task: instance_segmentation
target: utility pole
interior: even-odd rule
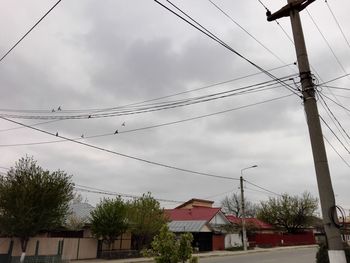
[[[245,210],[244,193],[244,189],[243,180],[244,182],[243,176],[243,172],[244,170],[257,167],[257,165],[255,165],[241,169],[240,183],[241,197],[241,204],[242,222],[242,231],[243,247],[245,252],[247,249],[247,237],[246,232],[245,215]]]
[[[244,197],[243,180],[243,176],[240,176],[240,181],[241,199],[241,203],[242,221],[242,234],[243,246],[245,252],[247,249],[247,238],[246,234],[245,217],[245,210]]]
[[[346,259],[339,228],[337,227],[338,219],[335,205],[335,201],[324,142],[315,95],[315,91],[309,64],[299,12],[316,0],[287,0],[288,4],[273,14],[267,11],[267,20],[272,21],[282,17],[290,16],[298,64],[304,105],[309,132],[317,180],[323,220],[328,246],[328,252],[330,263],[346,263]]]

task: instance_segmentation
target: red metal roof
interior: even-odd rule
[[[216,214],[220,212],[221,208],[215,208],[205,207],[195,206],[191,209],[167,209],[166,208],[165,213],[169,218],[171,220],[184,220],[182,221],[189,220],[205,220],[209,222]]]
[[[226,215],[226,217],[231,223],[235,224],[239,224],[241,223],[241,219],[233,215]]]
[[[259,229],[272,229],[275,228],[271,225],[260,220],[256,218],[246,218],[246,224],[250,224]],[[235,217],[237,216],[230,215],[226,215],[226,216],[231,223],[237,224],[241,224],[241,218]]]

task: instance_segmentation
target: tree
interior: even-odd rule
[[[125,233],[129,226],[127,218],[127,206],[120,197],[113,199],[104,199],[97,205],[96,209],[91,212],[91,230],[93,234],[96,238],[102,238],[103,241],[108,244],[110,250],[112,249],[112,245],[116,239],[124,233]]]
[[[191,244],[193,240],[193,237],[191,233],[185,233],[180,235],[179,239],[177,239],[175,234],[169,231],[168,227],[165,223],[162,227],[159,234],[155,236],[151,244],[151,249],[145,251],[144,255],[149,256],[154,256],[156,263],[172,263],[183,262],[183,263],[192,258],[192,254],[193,250]]]
[[[27,245],[30,238],[36,235],[41,231],[48,231],[63,225],[64,219],[68,211],[68,207],[69,203],[73,197],[73,189],[74,185],[71,181],[71,177],[62,171],[50,172],[41,168],[32,157],[27,156],[16,162],[15,167],[10,169],[6,176],[0,176],[0,227],[5,235],[16,237],[20,238],[22,253],[20,262],[24,261]]]
[[[139,250],[149,245],[155,235],[158,234],[161,228],[167,221],[164,215],[164,211],[160,207],[159,202],[152,197],[150,193],[146,193],[142,197],[135,199],[129,203],[129,213],[128,217],[130,221],[130,229],[136,242],[135,246],[137,250]]]
[[[293,233],[312,224],[312,220],[318,207],[318,202],[317,198],[312,197],[310,193],[306,192],[300,197],[298,196],[291,196],[287,194],[283,194],[282,196],[275,198],[269,198],[269,200],[265,202],[261,202],[261,207],[258,213],[258,218],[266,222],[276,226],[284,229],[288,232]]]
[[[67,215],[66,220],[64,226],[66,228],[69,230],[73,231],[77,231],[82,230],[85,224],[85,222],[84,218],[81,218],[76,215],[71,213],[72,214]]]
[[[163,225],[163,226],[160,231],[159,235],[155,236],[154,239],[151,244],[151,249],[149,254],[154,257],[156,262],[159,263],[176,263],[179,261],[178,248],[179,245],[176,239],[176,235],[174,233],[170,232],[167,226],[168,225]]]
[[[178,252],[179,260],[184,263],[192,257],[193,250],[192,246],[193,236],[191,233],[185,233],[180,236]]]
[[[241,204],[241,200],[240,196],[234,193],[230,196],[226,196],[221,202],[223,212],[226,214],[230,214],[240,218],[242,217]],[[259,206],[245,199],[245,216],[248,217],[255,217],[257,213],[258,207]]]

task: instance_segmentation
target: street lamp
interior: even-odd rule
[[[242,233],[243,243],[243,247],[246,252],[247,249],[247,239],[246,234],[245,217],[245,212],[244,197],[243,180],[244,182],[243,175],[243,171],[249,169],[258,167],[257,165],[254,165],[241,169],[240,183],[241,195],[241,202],[242,220]]]

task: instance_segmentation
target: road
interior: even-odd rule
[[[201,263],[232,263],[236,262],[243,263],[281,263],[279,262],[288,263],[293,263],[297,262],[300,263],[311,263],[316,262],[315,256],[317,249],[315,248],[295,248],[297,249],[275,251],[263,252],[246,254],[240,255],[220,257],[200,258],[199,261]]]

